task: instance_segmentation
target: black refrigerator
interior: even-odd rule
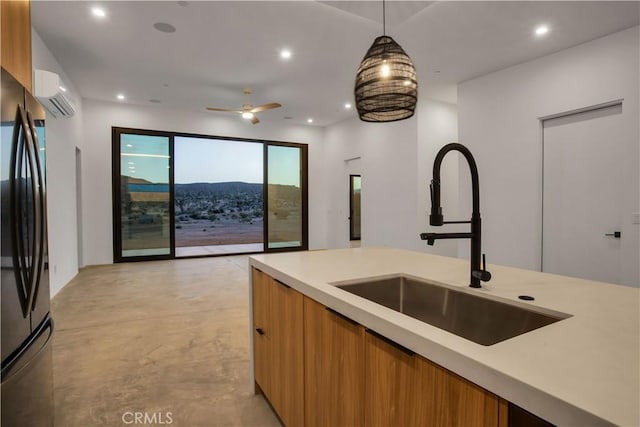
[[[44,136],[44,109],[27,90],[6,71],[1,69],[1,134],[0,168],[1,186],[0,208],[1,212],[1,273],[0,277],[1,293],[1,400],[0,413],[2,427],[24,426],[33,427],[53,425],[53,387],[51,342],[55,326],[50,314],[50,297],[47,247]]]

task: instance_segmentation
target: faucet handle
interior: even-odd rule
[[[482,254],[482,269],[480,270],[475,270],[472,272],[472,276],[485,282],[488,282],[491,278],[492,277],[490,272],[486,270],[486,254]]]

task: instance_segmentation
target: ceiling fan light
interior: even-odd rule
[[[242,118],[247,119],[252,119],[254,116],[254,114],[250,112],[243,112],[242,114]]]
[[[355,91],[356,106],[360,119],[367,122],[391,122],[409,118],[414,115],[417,99],[417,80],[415,68],[410,58],[398,43],[388,36],[384,35],[376,38],[374,42],[367,52],[358,69],[355,82]]]

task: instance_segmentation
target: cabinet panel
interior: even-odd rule
[[[416,358],[410,353],[403,351],[400,347],[373,335],[368,330],[365,336],[365,396],[365,425],[385,427],[396,426],[403,427],[412,425],[412,415],[418,397],[415,393],[416,370],[415,365]]]
[[[326,309],[326,307],[308,298],[304,298],[305,386],[305,425],[309,427],[360,426],[364,423],[363,409],[364,395],[364,328]]]
[[[268,320],[270,308],[270,297],[268,276],[258,270],[252,269],[253,281],[253,305],[253,327],[254,349],[254,371],[255,381],[264,394],[269,394],[273,387],[269,381],[270,357],[269,350],[270,338],[268,324]]]
[[[1,39],[2,43],[1,58],[1,65],[15,78],[32,93],[32,70],[30,4],[29,0],[4,0],[0,2],[1,13]]]
[[[304,364],[303,331],[303,296],[298,292],[276,281],[271,278],[271,310],[270,329],[273,359],[271,364],[272,374],[272,379],[275,383],[270,398],[272,404],[286,426],[302,426],[304,422]]]
[[[412,425],[476,426],[498,426],[498,413],[499,401],[496,396],[429,361],[420,357],[416,356],[416,372],[417,382],[416,395],[422,396],[422,404],[418,406]]]
[[[252,269],[254,360],[254,373],[256,382],[282,421],[287,426],[302,426],[304,421],[304,398],[303,295],[256,269]]]

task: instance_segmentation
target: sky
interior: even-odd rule
[[[263,183],[263,143],[207,138],[183,137],[176,136],[174,142],[174,152],[175,184],[181,184],[199,182],[211,183],[237,181],[252,183]],[[169,138],[164,136],[121,134],[121,169],[123,174],[145,179],[154,183],[169,183]],[[300,186],[300,152],[299,148],[272,145],[268,147],[269,159],[269,183]]]
[[[250,183],[263,183],[263,145],[259,143],[240,141],[185,137],[176,137],[174,150],[175,162],[175,183],[212,182],[223,182],[238,181]]]

